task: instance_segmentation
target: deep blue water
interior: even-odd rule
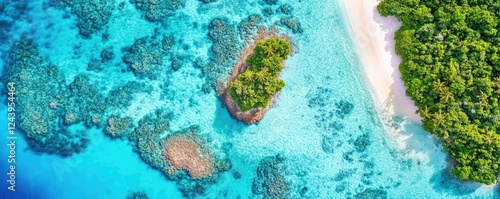
[[[172,10],[158,22],[148,21],[146,16],[127,0],[117,0],[111,7],[109,20],[88,36],[82,36],[79,16],[68,7],[56,7],[44,0],[30,1],[3,0],[0,10],[0,64],[3,69],[10,67],[7,60],[10,49],[15,42],[25,39],[32,39],[43,58],[57,66],[62,77],[61,85],[68,85],[79,75],[86,75],[104,97],[115,87],[130,81],[137,81],[146,85],[132,94],[131,103],[122,107],[109,109],[104,115],[118,114],[133,117],[135,125],[145,115],[161,107],[171,112],[170,128],[161,135],[166,136],[194,125],[199,127],[199,134],[205,138],[207,146],[216,154],[231,161],[231,170],[222,173],[203,193],[193,194],[194,198],[262,198],[263,194],[253,194],[252,189],[254,179],[258,178],[257,169],[263,158],[277,156],[283,157],[281,174],[288,185],[287,198],[500,198],[498,188],[488,187],[479,184],[459,181],[450,176],[446,170],[446,156],[436,139],[430,136],[418,126],[400,117],[385,114],[382,107],[376,107],[369,91],[345,25],[341,2],[336,0],[282,1],[270,5],[263,1],[237,1],[221,0],[207,5],[195,0],[187,0],[185,5]],[[134,192],[144,192],[151,198],[183,198],[179,183],[169,179],[162,173],[144,162],[127,139],[113,139],[104,134],[102,127],[87,127],[81,122],[69,126],[69,132],[85,131],[90,142],[81,152],[65,158],[52,154],[36,153],[29,149],[21,131],[17,131],[16,156],[16,192],[7,191],[8,184],[3,179],[0,198],[72,199],[85,198],[124,198]],[[237,25],[255,13],[262,17],[259,25],[269,26],[277,25],[279,32],[286,33],[296,42],[297,52],[286,61],[286,66],[280,77],[287,83],[276,104],[260,123],[249,126],[232,119],[214,90],[217,80],[227,79],[233,61],[223,60],[225,55],[238,54],[244,44],[244,34]],[[136,40],[147,36],[155,41],[170,35],[175,40],[152,78],[135,76],[122,59]],[[91,59],[100,59],[101,51],[110,46],[115,56],[105,64],[98,63],[99,70],[88,70]],[[216,18],[225,18],[226,23],[218,41],[210,36],[210,23]],[[2,172],[8,172],[6,139],[0,138]],[[1,123],[4,132],[8,122],[6,102],[0,106]],[[302,27],[287,27],[282,18],[299,21]],[[213,53],[210,48],[217,45],[222,46],[223,55]],[[292,8],[290,14],[280,8],[285,4]],[[45,96],[47,90],[31,90]],[[177,58],[176,67],[172,67],[173,58]],[[265,16],[271,10],[274,14]],[[85,109],[82,103],[79,110]]]

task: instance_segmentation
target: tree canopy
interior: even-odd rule
[[[500,38],[497,32],[500,13],[500,2],[489,0],[383,0],[378,6],[378,11],[384,16],[394,15],[403,25],[395,34],[396,45],[395,52],[403,58],[399,68],[402,74],[402,78],[407,88],[406,94],[412,98],[418,108],[418,112],[423,118],[423,128],[438,137],[445,148],[458,163],[450,173],[461,179],[475,181],[487,184],[493,184],[499,180],[500,172],[500,109],[498,101],[500,97],[500,75],[499,46]]]
[[[287,59],[290,52],[290,44],[287,40],[280,38],[272,38],[258,42],[254,50],[254,54],[246,60],[249,67],[244,72],[238,75],[237,79],[231,83],[229,93],[231,97],[238,105],[243,112],[247,111],[253,108],[266,108],[271,100],[271,96],[277,93],[285,86],[285,82],[277,77],[283,68],[282,62]]]

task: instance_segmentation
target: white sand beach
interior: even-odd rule
[[[349,31],[353,42],[356,46],[357,52],[373,93],[378,101],[379,105],[391,114],[400,114],[412,121],[417,123],[421,123],[421,117],[414,112],[418,109],[414,105],[412,100],[405,94],[406,89],[401,79],[401,74],[398,69],[401,59],[395,52],[394,47],[394,33],[402,24],[394,17],[382,17],[375,8],[379,2],[378,0],[345,0],[343,1],[348,22]]]

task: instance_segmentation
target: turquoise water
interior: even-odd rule
[[[76,22],[78,18],[67,9],[57,9],[48,5],[46,1],[25,2],[5,1],[8,9],[14,4],[27,5],[29,11],[3,15],[4,19],[13,18],[12,25],[6,31],[0,50],[2,67],[7,67],[6,56],[12,44],[21,38],[33,39],[43,57],[58,66],[68,85],[78,75],[86,73],[103,94],[127,81],[136,80],[152,86],[151,92],[140,92],[134,95],[130,106],[112,111],[134,118],[136,123],[145,115],[163,107],[172,112],[169,129],[163,136],[196,125],[215,153],[230,160],[232,164],[231,170],[223,173],[203,194],[194,194],[195,198],[263,198],[252,193],[252,184],[257,175],[256,169],[263,158],[280,154],[284,167],[282,174],[289,187],[287,198],[500,198],[498,188],[453,179],[446,171],[446,156],[436,139],[430,136],[417,125],[397,116],[386,115],[381,107],[376,107],[366,83],[345,25],[341,2],[333,0],[279,1],[277,5],[267,5],[263,2],[243,2],[224,0],[209,4],[191,0],[163,22],[150,22],[128,1],[118,1],[106,26],[88,38],[80,36]],[[210,62],[212,40],[208,35],[210,22],[217,17],[226,17],[230,26],[235,26],[252,14],[261,14],[264,8],[278,9],[283,2],[293,7],[292,15],[300,21],[304,33],[296,33],[280,24],[279,31],[289,34],[296,43],[297,52],[288,59],[281,75],[286,84],[275,107],[271,109],[260,123],[248,126],[231,118],[215,92],[202,92],[213,72],[220,79],[227,78],[227,72],[214,72],[214,68],[201,69],[193,64],[200,60],[204,63]],[[32,153],[18,131],[16,166],[16,193],[8,191],[4,180],[1,198],[73,199],[84,198],[124,198],[132,192],[143,191],[151,198],[184,198],[176,183],[170,180],[161,172],[152,168],[143,161],[126,139],[112,139],[104,134],[101,128],[87,128],[80,123],[70,126],[70,131],[85,129],[91,142],[82,152],[65,158],[54,155]],[[141,37],[171,35],[176,39],[170,52],[184,58],[179,69],[175,71],[170,68],[170,61],[166,59],[156,79],[142,79],[135,76],[122,61],[124,50]],[[86,71],[90,59],[99,57],[102,49],[111,45],[115,56],[101,71]],[[289,15],[276,12],[273,16],[263,18],[261,25],[271,26]],[[7,109],[3,104],[1,124],[7,124]],[[6,140],[1,138],[2,156],[7,158]],[[7,172],[6,158],[2,158],[0,164],[3,171]],[[243,41],[239,36],[236,42],[241,46]],[[107,39],[103,39],[102,33],[107,33]],[[242,177],[235,177],[238,172]]]

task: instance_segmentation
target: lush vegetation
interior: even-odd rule
[[[395,15],[403,25],[396,33],[396,53],[403,58],[400,68],[403,80],[407,88],[407,95],[411,97],[419,109],[418,113],[422,116],[424,129],[436,135],[440,140],[445,148],[457,162],[451,174],[461,179],[475,181],[487,184],[493,184],[499,180],[500,172],[500,109],[499,105],[500,91],[500,72],[499,47],[500,39],[498,31],[498,25],[500,13],[500,2],[491,0],[383,0],[378,7],[379,12],[384,16]]]
[[[266,40],[258,42],[254,50],[254,54],[246,60],[249,66],[243,73],[239,74],[237,79],[231,83],[229,93],[231,97],[238,105],[243,112],[247,111],[251,109],[260,107],[265,108],[271,100],[271,95],[275,94],[281,90],[285,86],[285,82],[277,78],[283,67],[282,62],[287,59],[290,52],[290,44],[287,40],[280,38],[271,38]]]

